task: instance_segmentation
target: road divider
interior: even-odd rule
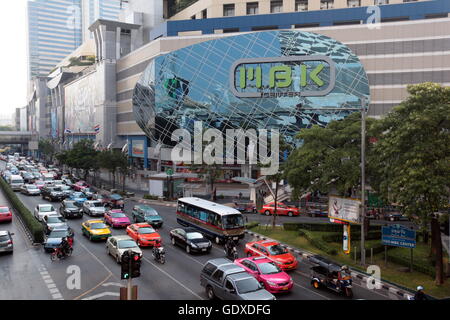
[[[43,227],[34,217],[31,212],[27,209],[14,192],[6,181],[2,178],[0,178],[0,186],[5,195],[13,207],[14,211],[18,214],[20,219],[29,233],[32,239],[33,243],[44,243],[44,232]]]

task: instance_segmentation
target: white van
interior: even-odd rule
[[[20,191],[21,187],[24,185],[24,181],[22,177],[19,175],[11,175],[9,178],[9,183],[12,189],[12,190],[16,191]]]

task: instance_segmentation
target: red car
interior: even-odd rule
[[[256,256],[262,256],[267,258],[276,263],[283,271],[296,269],[298,265],[298,262],[292,253],[291,253],[278,242],[270,240],[261,240],[247,243],[244,250],[245,254],[249,257]]]
[[[277,205],[277,215],[286,215],[291,217],[294,216],[299,216],[300,214],[300,209],[296,207],[286,205],[283,203],[279,202]],[[263,206],[261,210],[259,210],[260,213],[268,216],[274,214],[275,207],[275,203],[273,202]]]
[[[250,258],[243,258],[235,260],[233,263],[241,267],[242,267],[264,286],[265,289],[271,293],[276,293],[289,292],[293,287],[294,283],[292,279],[286,272],[282,271],[280,267],[274,262],[264,257],[252,257]]]
[[[0,207],[0,222],[11,222],[12,220],[12,214],[11,210],[7,207]]]
[[[76,191],[81,191],[85,188],[90,187],[85,181],[80,181],[76,182],[73,186],[73,189]]]
[[[45,182],[41,180],[36,180],[34,184],[40,189],[45,186]]]
[[[112,209],[114,210],[107,211],[105,212],[104,217],[105,223],[113,227],[114,228],[119,228],[124,227],[122,228],[128,227],[131,223],[131,222],[124,212],[122,210]]]
[[[140,247],[154,246],[157,241],[161,242],[161,237],[150,224],[146,223],[137,223],[131,225],[127,227],[126,231],[129,236],[137,242]]]

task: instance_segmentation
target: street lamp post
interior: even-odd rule
[[[364,96],[361,100],[361,108],[299,108],[302,110],[327,111],[361,111],[361,208],[360,212],[361,230],[361,240],[360,244],[361,256],[361,265],[365,265],[365,201],[365,160],[366,138],[366,106],[367,102]]]

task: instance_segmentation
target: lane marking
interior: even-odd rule
[[[106,296],[111,296],[120,297],[120,294],[116,292],[104,292],[93,296],[82,299],[83,300],[93,300]]]
[[[150,264],[163,273],[174,281],[192,294],[197,297],[201,300],[205,300],[194,292],[190,289],[187,287],[182,283],[173,277],[168,273],[165,271],[161,269],[156,265],[151,262],[151,261],[144,257],[143,260],[147,261]]]

